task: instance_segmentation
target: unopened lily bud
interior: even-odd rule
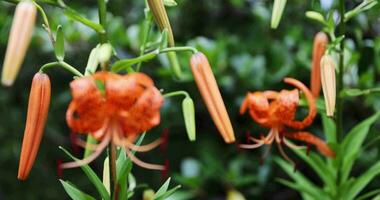
[[[283,13],[287,0],[274,0],[274,3],[272,11],[271,23],[271,27],[272,29],[276,29],[278,26],[282,17]]]
[[[32,83],[28,106],[26,125],[25,129],[20,158],[18,174],[18,179],[22,180],[26,180],[34,163],[37,154],[44,130],[48,114],[49,105],[50,105],[51,88],[50,79],[46,74],[39,72],[34,77]]]
[[[192,55],[190,63],[191,68],[195,81],[200,92],[202,96],[208,110],[217,128],[221,134],[224,139],[226,143],[231,143],[235,141],[234,131],[233,130],[228,114],[221,95],[215,78],[207,58],[204,54],[199,52]]]
[[[173,47],[175,45],[174,42],[174,38],[172,30],[168,16],[166,11],[165,8],[163,0],[148,0],[149,7],[152,12],[154,18],[157,24],[161,31],[162,31],[166,28],[168,31],[168,42],[169,46]]]
[[[320,32],[318,33],[317,33],[314,39],[313,50],[312,60],[311,75],[311,84],[310,82],[312,94],[313,94],[315,98],[319,97],[321,86],[321,77],[320,63],[321,59],[325,52],[328,42],[328,37],[324,32]]]
[[[322,57],[321,64],[321,82],[325,100],[326,112],[327,116],[332,116],[334,115],[336,99],[336,81],[335,66],[333,58],[329,55],[326,55]]]
[[[36,16],[37,11],[35,6],[32,1],[21,1],[17,6],[13,20],[11,29],[7,48],[4,60],[2,72],[2,84],[6,86],[11,86],[16,78],[22,64],[28,47],[31,39],[35,22]]]

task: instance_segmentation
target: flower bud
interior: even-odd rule
[[[320,63],[321,59],[325,52],[328,42],[328,37],[324,32],[320,32],[318,33],[317,33],[314,39],[313,50],[312,60],[311,75],[311,83],[310,83],[313,96],[317,98],[319,95],[321,87],[321,77]]]
[[[233,189],[230,189],[229,191],[228,189],[227,196],[226,200],[246,200],[244,196],[238,191]]]
[[[330,55],[326,55],[322,57],[321,62],[321,77],[322,87],[324,95],[325,100],[326,112],[327,116],[333,116],[334,114],[336,99],[336,83],[335,66],[333,58]]]
[[[50,79],[46,74],[39,72],[34,76],[30,93],[28,107],[26,124],[22,146],[19,165],[18,175],[18,179],[23,180],[27,179],[36,157],[47,119],[49,106],[50,102],[51,90]]]
[[[11,29],[7,48],[4,60],[2,72],[2,84],[6,86],[11,86],[16,78],[23,61],[32,36],[34,26],[37,12],[36,8],[32,1],[21,1],[17,6],[13,20]]]
[[[272,29],[276,29],[278,26],[282,17],[283,13],[287,0],[274,0],[274,3],[272,11],[271,23],[271,27]]]
[[[217,128],[221,134],[224,139],[226,143],[231,143],[235,141],[234,132],[226,109],[221,95],[215,78],[209,63],[205,55],[199,52],[191,57],[190,63],[192,72],[194,76],[195,81],[202,96],[208,110]]]
[[[157,24],[161,31],[162,31],[166,28],[168,31],[168,40],[169,46],[173,47],[174,45],[174,38],[172,30],[168,16],[164,5],[163,0],[148,0],[148,4],[150,9]]]

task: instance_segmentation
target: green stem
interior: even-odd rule
[[[40,68],[40,72],[46,72],[47,69],[53,68],[58,66],[61,67],[67,71],[75,75],[76,76],[82,77],[83,75],[82,73],[77,70],[77,69],[63,61],[58,61],[60,62],[54,62],[48,63],[44,65]]]
[[[189,94],[187,92],[183,91],[177,91],[173,92],[167,93],[163,95],[165,98],[170,97],[184,95],[185,97],[189,97]]]
[[[148,7],[145,9],[147,9],[145,13],[146,17],[145,21],[144,22],[144,27],[143,40],[142,45],[140,49],[140,58],[144,53],[146,48],[146,44],[148,41],[148,40],[152,26],[153,17],[152,16]],[[137,72],[140,71],[141,66],[142,62],[139,62],[136,69]]]
[[[35,2],[34,3],[34,4],[39,11],[43,19],[44,23],[44,27],[48,34],[50,39],[53,46],[55,46],[55,40],[51,30],[49,22],[47,16],[42,7]]]
[[[337,137],[338,141],[340,141],[342,137],[343,133],[343,107],[344,99],[339,95],[337,97],[336,117],[337,133]],[[344,68],[344,39],[342,39],[341,43],[340,41],[339,62],[338,78],[337,83],[337,93],[340,94],[341,92],[344,88],[343,82]],[[343,0],[339,0],[339,12],[341,19],[340,18],[339,29],[339,35],[344,37],[345,33],[345,18],[344,20],[345,12],[345,1]]]
[[[190,46],[184,46],[182,47],[171,47],[165,48],[160,50],[160,53],[177,52],[184,51],[190,51],[194,54],[198,52],[199,51],[195,48]]]
[[[108,41],[107,36],[107,18],[106,19],[107,13],[107,9],[106,5],[105,0],[98,0],[98,8],[99,18],[99,22],[102,26],[105,31],[103,32],[105,33],[99,33],[99,35],[101,43],[106,43]]]

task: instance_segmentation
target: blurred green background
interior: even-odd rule
[[[247,131],[256,136],[267,131],[256,126],[248,116],[239,116],[238,111],[242,99],[248,91],[289,88],[281,81],[286,76],[294,77],[309,85],[313,35],[321,29],[320,25],[307,19],[304,14],[307,10],[317,10],[325,14],[336,6],[333,0],[313,1],[293,0],[288,2],[281,24],[277,30],[270,29],[270,21],[272,1],[258,0],[219,0],[205,1],[177,0],[178,6],[168,9],[177,45],[190,45],[196,47],[207,55],[212,65],[235,130],[238,142],[245,142],[245,135]],[[166,128],[169,132],[169,142],[166,151],[161,149],[138,155],[143,160],[155,163],[170,161],[170,170],[168,176],[172,177],[175,183],[183,186],[173,199],[180,199],[181,194],[184,199],[225,199],[227,191],[234,188],[239,191],[248,199],[300,199],[296,192],[276,182],[277,177],[288,178],[272,160],[277,154],[277,149],[273,148],[270,155],[263,160],[259,159],[267,148],[261,148],[253,151],[239,150],[234,144],[226,145],[218,134],[192,80],[178,82],[172,78],[167,60],[163,56],[142,66],[142,71],[154,77],[157,86],[167,92],[178,90],[187,90],[196,103],[197,141],[192,143],[187,140],[181,109],[181,98],[172,98],[167,100],[162,111],[162,121],[160,125],[149,132],[148,141],[158,137]],[[28,180],[23,182],[17,180],[18,163],[26,115],[27,103],[32,77],[44,63],[54,61],[54,53],[46,33],[41,26],[42,20],[38,17],[34,35],[20,74],[14,86],[9,88],[0,87],[0,199],[69,199],[58,180],[57,162],[69,160],[57,147],[71,148],[69,137],[70,131],[65,122],[65,112],[71,97],[68,85],[73,76],[57,68],[48,72],[52,82],[52,100],[46,130],[35,165]],[[348,48],[344,81],[347,87],[364,88],[380,86],[380,5],[370,11],[359,15],[349,22],[347,29],[347,44]],[[144,0],[111,0],[108,2],[109,38],[121,58],[135,57],[138,53],[142,38],[140,33],[144,17]],[[54,28],[59,24],[63,25],[66,44],[66,61],[83,71],[90,51],[98,42],[98,36],[91,30],[66,18],[61,10],[47,5],[43,5]],[[375,110],[380,110],[379,94],[350,99],[345,103],[344,125],[347,130],[360,120],[368,116]],[[3,60],[15,5],[0,0],[0,62]],[[379,123],[370,133],[367,143],[372,142],[365,150],[367,156],[360,158],[353,174],[369,167],[369,161],[379,159],[379,141],[373,139],[379,136]],[[155,190],[165,181],[160,172],[134,167],[133,172],[139,185],[145,183]],[[63,179],[71,181],[88,193],[96,193],[80,169],[70,169],[63,172]],[[97,20],[96,0],[66,1],[66,3],[94,21]],[[321,181],[295,155],[287,151],[299,164],[299,170],[310,177],[318,185]],[[179,53],[179,58],[185,73],[190,74],[188,61],[191,54]],[[319,116],[309,130],[322,136]],[[101,175],[102,169],[102,158],[90,165]],[[380,188],[380,179],[372,182],[368,189]],[[362,1],[347,1],[347,7],[352,8]],[[134,197],[141,200],[141,194],[145,186],[143,185]],[[74,152],[77,156],[81,155],[81,151]]]

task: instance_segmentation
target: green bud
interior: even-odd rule
[[[196,132],[195,117],[195,113],[193,100],[189,97],[187,97],[183,99],[182,103],[182,107],[185,124],[187,133],[190,141],[195,141],[196,139]]]

